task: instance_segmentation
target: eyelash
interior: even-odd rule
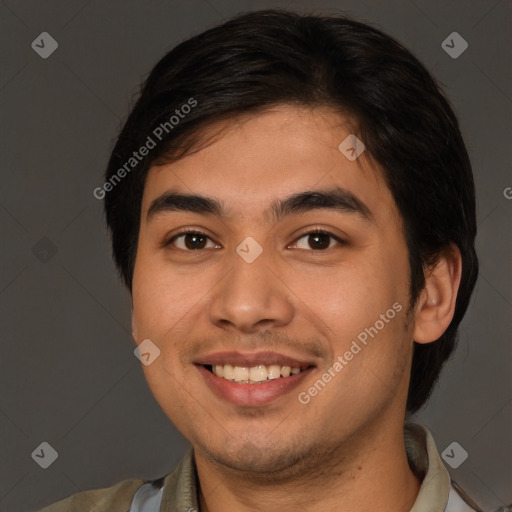
[[[340,245],[345,245],[346,242],[327,230],[320,228],[316,229],[313,229],[307,232],[301,234],[292,244],[295,244],[301,239],[308,236],[318,234],[326,235],[333,239]],[[188,234],[199,235],[197,236],[208,238],[206,239],[212,240],[209,236],[202,232],[192,228],[188,229],[188,227],[181,232],[176,235],[172,236],[169,240],[162,243],[163,247],[167,247],[171,245],[179,238]],[[333,247],[328,247],[325,249],[310,249],[309,253],[310,252],[324,252]],[[197,250],[179,249],[188,252],[194,252]],[[201,251],[205,249],[199,249],[196,251]]]

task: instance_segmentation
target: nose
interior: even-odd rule
[[[294,315],[294,308],[291,301],[292,293],[270,268],[265,264],[263,257],[252,263],[248,263],[237,257],[238,261],[236,261],[227,275],[215,289],[210,304],[209,311],[210,321],[218,327],[236,329],[245,333],[253,333],[275,327],[281,327],[290,323]]]

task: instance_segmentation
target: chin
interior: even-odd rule
[[[267,444],[264,446],[259,445],[249,439],[244,440],[235,438],[235,440],[227,441],[215,448],[202,446],[201,448],[207,455],[209,459],[229,469],[242,472],[251,472],[257,474],[269,474],[286,470],[294,466],[302,460],[308,453],[308,449],[303,446],[295,450],[290,446],[285,446],[282,441],[276,442],[270,445],[267,437]]]

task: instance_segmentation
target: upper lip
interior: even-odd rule
[[[272,365],[289,366],[293,368],[298,368],[305,369],[314,365],[312,362],[299,359],[282,354],[270,351],[266,351],[253,353],[243,353],[235,351],[225,351],[205,355],[196,360],[194,364],[203,365],[225,365],[230,364],[234,366],[251,367],[259,365]]]

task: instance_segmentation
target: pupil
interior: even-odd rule
[[[196,234],[187,234],[185,240],[185,245],[186,245],[188,249],[193,249],[191,250],[199,249],[203,248],[205,245],[206,237]]]
[[[310,235],[310,247],[315,250],[328,248],[329,244],[329,235],[321,234],[322,233],[318,233],[316,234]]]

